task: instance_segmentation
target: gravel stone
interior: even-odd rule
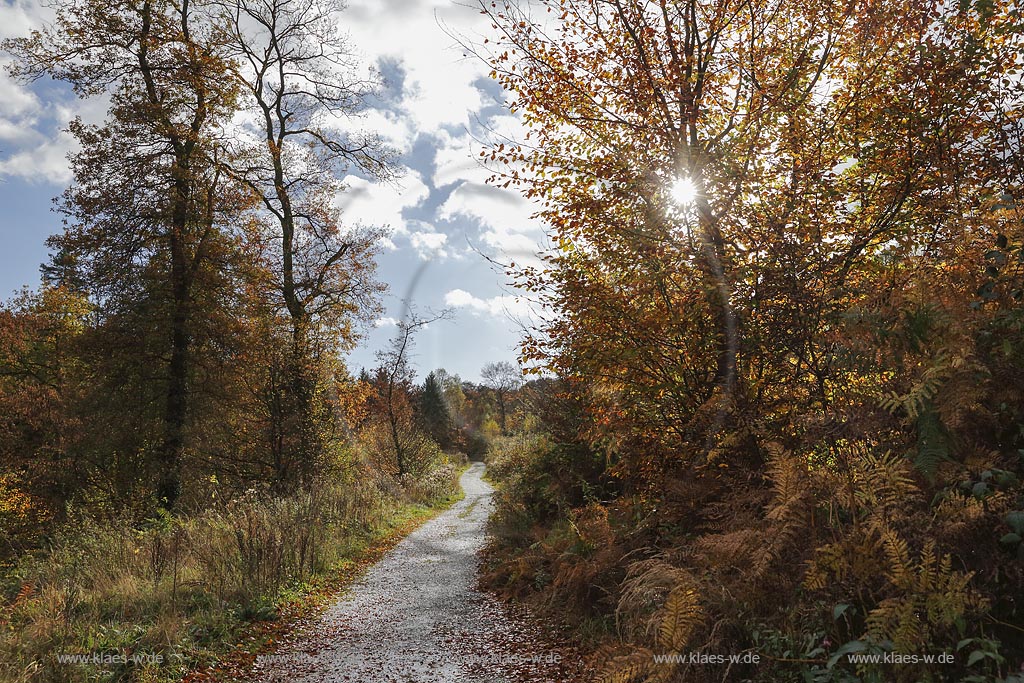
[[[284,645],[264,662],[258,680],[268,683],[317,683],[340,681],[367,683],[401,682],[500,683],[565,680],[563,652],[545,646],[546,639],[537,625],[511,612],[492,596],[477,590],[478,554],[486,540],[485,526],[492,509],[492,488],[481,479],[485,466],[475,462],[460,479],[466,497],[419,528],[384,556],[299,638]]]

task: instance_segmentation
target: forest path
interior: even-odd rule
[[[536,625],[510,614],[495,598],[477,590],[478,554],[486,539],[485,526],[492,509],[492,487],[482,480],[484,466],[476,462],[460,478],[466,497],[409,535],[377,563],[301,636],[261,659],[259,681],[301,683],[348,681],[364,683],[461,682],[512,683],[516,681],[566,681],[564,666],[554,661],[565,656],[540,644],[545,641]]]

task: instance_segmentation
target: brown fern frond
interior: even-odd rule
[[[698,592],[691,583],[684,582],[673,588],[664,606],[664,611],[659,630],[659,645],[673,652],[681,651],[700,622],[702,617],[702,612]]]
[[[647,680],[655,668],[653,652],[645,648],[638,648],[634,653],[617,657],[611,660],[595,679],[595,683],[636,683]]]
[[[785,511],[795,502],[805,497],[808,489],[806,459],[794,455],[777,444],[770,444],[765,447],[771,455],[767,465],[768,478],[772,483],[775,496],[775,503],[768,512],[768,519],[780,519],[785,517]]]
[[[908,498],[918,494],[918,488],[910,476],[909,464],[904,457],[890,451],[878,456],[869,451],[864,456],[855,462],[854,470],[855,498],[871,517],[886,518],[893,512],[900,510]]]
[[[748,563],[751,557],[759,555],[764,548],[764,535],[761,530],[753,528],[747,528],[720,534],[708,534],[700,537],[694,543],[696,554],[705,565],[716,567],[741,567]]]
[[[664,600],[673,587],[689,576],[686,571],[673,565],[661,556],[651,559],[634,562],[627,567],[625,579],[622,584],[618,605],[618,612],[639,612],[652,608]]]
[[[888,563],[887,577],[892,584],[901,587],[909,587],[911,579],[911,574],[914,570],[907,542],[892,530],[888,528],[883,528],[880,533],[883,542],[883,546]]]

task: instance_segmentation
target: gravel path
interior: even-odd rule
[[[568,679],[564,654],[542,644],[546,639],[534,624],[512,615],[493,597],[476,590],[479,551],[485,540],[485,524],[492,509],[490,486],[480,479],[485,467],[477,462],[461,478],[465,498],[406,537],[379,562],[295,642],[283,644],[275,653],[262,656],[259,663],[260,681],[299,683],[346,681],[365,683],[401,682],[510,683],[517,681],[560,681]]]

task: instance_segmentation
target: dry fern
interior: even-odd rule
[[[655,668],[654,653],[645,648],[638,648],[634,653],[617,657],[611,660],[595,679],[595,683],[636,683],[649,680],[651,675]]]
[[[907,499],[918,494],[918,488],[910,477],[908,463],[904,458],[890,451],[878,457],[870,451],[854,463],[854,496],[858,504],[873,518],[887,519],[901,510]]]
[[[964,366],[964,358],[958,355],[951,356],[945,351],[938,353],[929,367],[923,372],[919,381],[905,394],[901,395],[895,392],[891,392],[879,398],[879,406],[893,414],[903,411],[907,417],[913,420],[917,418],[935,398],[941,388],[956,369]]]
[[[702,623],[704,614],[701,604],[699,585],[689,572],[666,561],[664,556],[632,563],[629,567],[623,584],[616,614],[618,621],[643,622],[640,636],[656,642],[661,653],[666,654],[679,653],[684,649]],[[642,647],[630,655],[613,659],[598,680],[607,681],[642,681],[654,683],[671,679],[679,664],[671,660],[656,664],[652,650]]]
[[[899,652],[910,652],[919,650],[933,640],[937,630],[948,628],[963,618],[968,610],[982,605],[983,601],[970,587],[972,574],[953,570],[951,556],[937,554],[934,540],[927,541],[916,559],[912,558],[906,542],[896,536],[895,531],[885,530],[884,541],[888,564],[885,577],[896,594],[884,599],[867,616],[868,632],[877,639],[891,639]]]
[[[659,637],[658,642],[661,647],[671,652],[679,652],[683,649],[701,620],[702,614],[698,592],[691,583],[686,582],[678,584],[671,592],[664,606],[664,612],[659,629]]]

